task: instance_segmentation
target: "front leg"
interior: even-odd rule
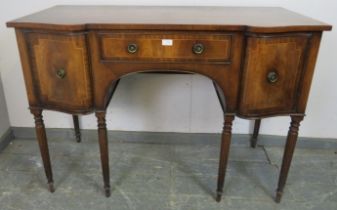
[[[234,115],[225,115],[225,120],[222,135],[221,145],[220,158],[219,165],[218,178],[217,189],[216,202],[220,202],[223,190],[223,188],[228,159],[229,155],[229,150],[231,141],[232,129],[232,123],[234,119]]]
[[[106,197],[109,197],[111,193],[110,190],[110,183],[109,164],[109,159],[108,146],[107,135],[106,122],[105,118],[106,112],[104,111],[99,111],[95,113],[97,118],[98,124],[98,129],[99,143],[101,159],[101,163],[102,167],[104,184],[104,188]]]
[[[292,159],[294,150],[296,145],[300,123],[303,119],[305,117],[301,116],[291,116],[291,124],[289,129],[285,148],[283,158],[281,170],[280,172],[278,185],[277,192],[275,200],[278,204],[281,200],[281,196],[282,198],[283,191],[287,178]]]
[[[31,108],[30,110],[31,112],[34,116],[35,122],[35,126],[37,138],[43,163],[46,176],[48,181],[49,189],[50,193],[55,191],[53,183],[53,177],[50,159],[48,145],[45,129],[44,122],[43,123],[42,109],[35,109]]]

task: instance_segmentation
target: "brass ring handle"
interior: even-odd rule
[[[203,53],[205,48],[203,44],[199,43],[197,43],[193,45],[192,50],[194,54],[202,54]]]
[[[60,79],[64,79],[66,75],[66,71],[63,69],[58,69],[56,72],[57,77]]]
[[[128,52],[132,54],[136,53],[138,49],[138,48],[137,44],[133,43],[129,44],[128,43],[127,50]]]
[[[269,83],[276,83],[278,81],[279,77],[279,76],[276,71],[272,71],[267,74],[267,79]]]

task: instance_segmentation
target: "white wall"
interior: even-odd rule
[[[190,132],[220,132],[222,125],[222,114],[210,80],[198,75],[133,75],[123,80],[108,110],[108,128],[114,130],[151,131]],[[49,7],[58,4],[92,4],[93,1],[68,0],[59,1],[53,0],[33,0],[27,1],[11,0],[2,4],[0,11],[0,69],[6,97],[11,125],[28,127],[33,126],[33,119],[29,112],[16,43],[14,30],[5,28],[5,22],[12,19]],[[337,53],[337,34],[335,30],[324,34],[307,111],[307,116],[302,125],[300,132],[301,136],[324,137],[337,138],[337,85],[336,81],[337,71],[335,61]],[[226,1],[220,0],[171,0],[166,1],[146,0],[139,1],[134,0],[94,1],[97,4],[167,5],[193,5],[270,6],[280,6],[326,22],[337,27],[337,2],[333,0],[233,0]],[[264,120],[260,131],[265,134],[286,135],[289,123],[289,117],[279,117]],[[72,122],[70,116],[54,112],[45,112],[46,127],[72,127]],[[234,133],[248,133],[251,125],[248,121],[237,119],[234,125]],[[82,118],[82,127],[90,129],[96,128],[96,121],[93,114]]]

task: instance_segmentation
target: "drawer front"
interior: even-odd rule
[[[246,116],[258,116],[263,113],[263,115],[269,115],[290,113],[294,112],[295,107],[298,95],[298,86],[301,81],[306,50],[310,36],[307,34],[299,34],[295,35],[271,36],[249,37],[247,41],[247,45],[245,63],[243,74],[241,93],[240,114]]]
[[[89,109],[92,105],[92,95],[86,43],[86,38],[84,34],[66,35],[28,33],[27,36],[30,57],[31,61],[33,78],[35,85],[35,91],[39,99],[42,106],[53,109],[80,112]]]
[[[194,62],[219,62],[226,63],[230,62],[231,54],[231,44],[232,36],[229,34],[212,34],[212,35],[204,33],[172,33],[159,34],[147,33],[101,33],[99,36],[101,59],[104,61],[157,61]]]

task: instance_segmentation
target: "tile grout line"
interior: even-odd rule
[[[171,159],[170,162],[170,175],[169,173],[170,179],[170,188],[169,186],[170,191],[169,196],[169,208],[172,210],[176,210],[177,204],[176,196],[175,181],[175,172],[174,168],[175,166],[173,161]],[[171,145],[170,156],[173,157],[175,152],[175,146]]]
[[[264,153],[269,164],[272,165],[276,166],[278,169],[278,166],[272,163],[272,162],[265,147],[266,146],[260,146],[264,152]]]

